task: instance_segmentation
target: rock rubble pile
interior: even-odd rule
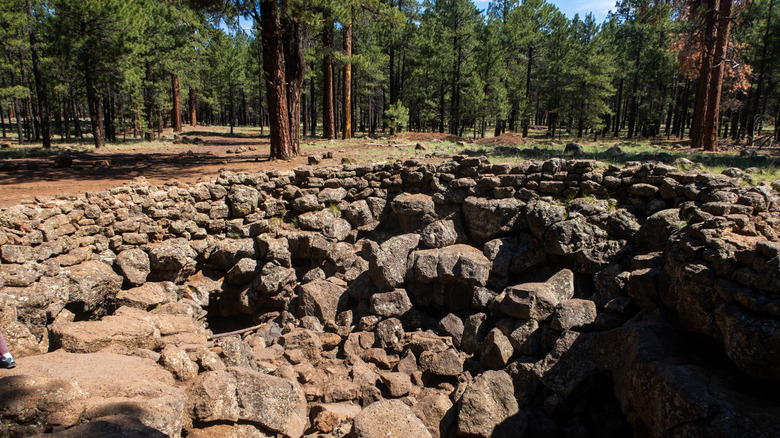
[[[742,186],[741,180],[723,175],[687,173],[665,164],[631,163],[622,168],[588,160],[527,161],[515,166],[489,163],[485,158],[458,156],[452,161],[434,165],[417,161],[295,169],[293,173],[223,174],[211,184],[151,186],[142,180],[108,191],[21,204],[0,211],[0,327],[18,358],[18,368],[0,374],[0,436],[26,436],[45,433],[67,436],[103,435],[215,437],[381,437],[622,436],[629,433],[652,436],[777,436],[780,402],[765,389],[780,385],[780,198],[771,188]]]

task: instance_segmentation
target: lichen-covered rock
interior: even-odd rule
[[[551,327],[559,331],[570,330],[576,330],[586,329],[596,321],[597,313],[596,305],[593,301],[580,299],[571,299],[560,302],[557,306],[552,320]]]
[[[119,253],[115,262],[120,272],[126,281],[131,284],[137,286],[144,284],[151,270],[149,257],[144,251],[138,248],[132,248]]]
[[[228,194],[228,198],[231,210],[231,214],[236,217],[244,217],[254,212],[258,205],[259,201],[259,193],[256,189],[249,187],[237,185],[238,186],[233,186]]]
[[[504,436],[522,436],[526,426],[525,414],[519,410],[519,406],[514,395],[512,379],[506,372],[489,370],[476,378],[467,388],[460,400],[457,430],[459,435],[486,437],[494,437],[497,426],[511,419],[515,426],[513,434]]]
[[[391,208],[397,217],[402,229],[406,233],[412,233],[419,232],[422,228],[435,220],[435,206],[431,197],[424,194],[419,194],[401,193],[391,201]]]
[[[721,305],[716,311],[716,320],[723,334],[726,353],[734,364],[751,377],[763,381],[780,382],[780,357],[776,354],[780,347],[780,323],[777,317],[756,314],[737,305]]]
[[[522,213],[525,205],[523,201],[515,198],[493,199],[487,199],[476,197],[467,197],[463,203],[463,209],[464,219],[473,238],[482,242],[493,239],[499,235],[524,229],[526,225],[522,218]]]
[[[107,264],[97,261],[88,261],[68,268],[67,275],[72,284],[69,290],[69,302],[74,303],[81,303],[86,311],[91,311],[96,309],[104,304],[104,301],[115,296],[120,289],[122,284],[122,278],[113,271]]]
[[[421,237],[417,234],[405,234],[398,236],[392,237],[380,245],[375,242],[367,240],[363,247],[363,255],[369,263],[369,271],[375,285],[380,289],[384,291],[389,291],[394,289],[403,283],[407,268],[407,260],[408,254],[416,248]]]
[[[151,272],[150,278],[157,281],[171,281],[179,283],[183,282],[188,276],[195,272],[196,260],[197,253],[195,251],[185,239],[173,239],[150,245],[149,255]]]
[[[196,377],[198,373],[198,365],[190,359],[185,350],[169,344],[160,353],[159,363],[181,381],[187,381]]]
[[[236,393],[239,409],[239,419],[258,423],[269,430],[279,433],[291,438],[297,438],[302,436],[307,424],[307,403],[303,390],[297,383],[244,368],[230,368],[229,372],[236,378]]]
[[[299,303],[301,316],[313,316],[319,319],[323,323],[333,323],[338,312],[346,306],[348,295],[345,288],[326,280],[316,280],[299,286],[300,305]]]
[[[354,419],[353,434],[354,438],[382,438],[392,436],[402,436],[426,438],[431,438],[430,434],[423,423],[406,404],[397,400],[384,400],[372,404],[362,410]]]
[[[455,223],[451,220],[440,220],[431,223],[423,228],[420,233],[421,234],[421,238],[426,247],[431,248],[440,248],[455,244],[458,238],[458,234],[455,228]]]
[[[384,293],[378,293],[371,296],[370,303],[371,312],[377,315],[387,317],[393,317],[402,316],[413,307],[405,290],[401,289],[396,289],[392,291]]]

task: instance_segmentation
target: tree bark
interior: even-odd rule
[[[303,85],[306,71],[304,51],[303,47],[304,25],[299,22],[286,22],[284,27],[286,31],[283,36],[284,51],[285,59],[285,78],[287,82],[287,94],[288,116],[290,145],[293,156],[298,156],[300,153],[300,140],[301,136],[300,132],[301,118],[301,92]]]
[[[190,121],[190,125],[194,127],[197,126],[197,111],[196,96],[194,88],[189,88],[189,107]]]
[[[347,60],[344,67],[343,82],[343,108],[342,139],[348,139],[352,138],[352,107],[351,92],[352,82],[352,64],[349,58],[352,56],[352,35],[353,25],[352,16],[351,12],[349,22],[344,29],[344,50]]]
[[[705,0],[704,7],[706,8],[705,15],[705,28],[702,38],[701,59],[694,111],[693,121],[691,129],[691,147],[696,148],[701,148],[704,144],[706,116],[708,102],[711,74],[712,58],[715,41],[715,0]]]
[[[533,59],[533,54],[534,50],[533,46],[529,46],[528,53],[528,60],[526,80],[526,107],[524,111],[522,123],[522,137],[528,137],[531,113],[531,95],[530,91],[531,83],[531,75]]]
[[[281,34],[282,32],[278,8],[275,1],[264,1],[260,3],[263,53],[263,67],[266,86],[269,114],[269,121],[271,148],[270,153],[271,159],[292,159],[293,155],[289,134],[289,119],[287,103],[284,63],[284,51]]]
[[[172,118],[172,126],[174,132],[182,132],[181,105],[179,82],[178,74],[172,72],[171,76],[172,80],[172,90],[173,106],[171,114]]]
[[[334,97],[333,74],[333,61],[332,56],[333,44],[333,24],[330,18],[326,18],[323,34],[323,49],[324,53],[323,62],[323,138],[331,139],[335,139],[335,120]]]
[[[23,131],[22,122],[20,118],[20,106],[16,98],[13,103],[13,110],[16,122],[18,139],[18,143],[19,145],[23,144]],[[9,123],[10,121],[10,113],[9,115]]]
[[[48,98],[39,59],[37,38],[34,26],[35,19],[33,13],[31,0],[26,0],[28,24],[28,31],[30,42],[30,47],[32,58],[33,71],[37,97],[38,109],[40,119],[42,139],[42,144],[44,148],[51,148],[51,133]]]
[[[94,143],[96,148],[102,148],[105,144],[105,139],[102,102],[97,89],[95,74],[92,70],[92,67],[86,59],[84,67],[87,97]]]
[[[718,130],[720,115],[720,102],[722,90],[723,79],[731,20],[732,0],[720,0],[717,22],[717,32],[713,62],[708,94],[703,146],[706,151],[715,151],[717,146]]]

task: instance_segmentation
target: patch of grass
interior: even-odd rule
[[[328,206],[329,211],[334,215],[334,217],[340,218],[342,213],[340,208],[338,204],[334,202],[330,202]]]

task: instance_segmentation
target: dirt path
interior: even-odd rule
[[[104,190],[131,182],[134,178],[143,177],[152,184],[162,184],[172,179],[189,184],[214,179],[224,170],[239,172],[256,172],[273,169],[286,170],[308,164],[308,155],[330,151],[334,158],[325,160],[322,164],[337,165],[345,157],[354,161],[357,155],[369,157],[371,150],[388,148],[367,141],[354,144],[335,143],[305,138],[303,156],[289,161],[269,161],[269,142],[267,138],[258,138],[259,132],[251,132],[232,136],[215,128],[207,130],[199,127],[184,133],[186,140],[199,139],[198,143],[186,144],[157,143],[150,146],[139,142],[136,147],[130,146],[110,147],[103,151],[90,149],[80,152],[75,148],[70,154],[73,159],[71,167],[55,167],[54,156],[34,158],[12,158],[9,152],[0,163],[0,208],[40,197],[51,197],[62,193],[75,194]],[[19,147],[13,151],[18,156],[23,153]]]

